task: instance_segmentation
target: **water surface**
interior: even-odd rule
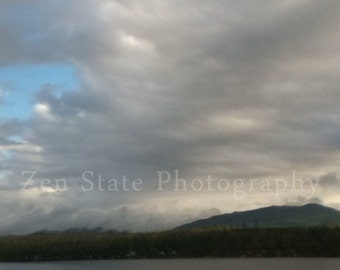
[[[184,259],[152,260],[125,260],[103,261],[82,261],[60,262],[34,263],[0,263],[0,269],[16,270],[20,269],[31,270],[74,270],[78,269],[87,270],[94,269],[109,270],[153,270],[151,269],[160,270],[230,270],[303,270],[340,270],[340,258],[262,258],[256,259],[252,258],[238,259]]]

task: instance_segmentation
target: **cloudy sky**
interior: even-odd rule
[[[181,1],[67,0],[0,0],[0,233],[22,233],[45,229],[63,229],[73,227],[99,227],[126,230],[143,230],[168,229],[194,219],[226,212],[237,211],[276,204],[302,204],[314,201],[340,209],[339,181],[340,145],[340,1],[268,0],[214,1],[192,0]]]

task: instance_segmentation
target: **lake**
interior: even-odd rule
[[[109,270],[150,270],[154,269],[161,270],[223,270],[227,269],[234,270],[294,270],[336,270],[340,269],[340,258],[257,258],[243,258],[231,259],[171,259],[165,260],[161,259],[157,260],[125,260],[103,261],[81,261],[59,262],[33,263],[0,263],[0,269],[16,270],[20,269],[31,270],[74,270],[78,269],[87,270],[94,269]]]

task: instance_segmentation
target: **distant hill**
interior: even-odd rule
[[[185,224],[175,229],[185,229],[200,228],[221,226],[225,226],[237,228],[238,227],[242,228],[246,227],[250,228],[255,227],[295,227],[318,226],[327,226],[340,225],[340,211],[332,208],[316,204],[307,204],[303,206],[273,206],[252,210],[219,215]]]

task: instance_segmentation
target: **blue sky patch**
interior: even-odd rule
[[[34,95],[38,92],[43,85],[48,84],[55,86],[55,95],[60,96],[63,92],[75,89],[76,85],[76,81],[74,78],[74,69],[72,66],[64,65],[24,65],[18,66],[0,68],[0,118],[15,118],[26,119],[30,117],[34,105],[33,100]]]

